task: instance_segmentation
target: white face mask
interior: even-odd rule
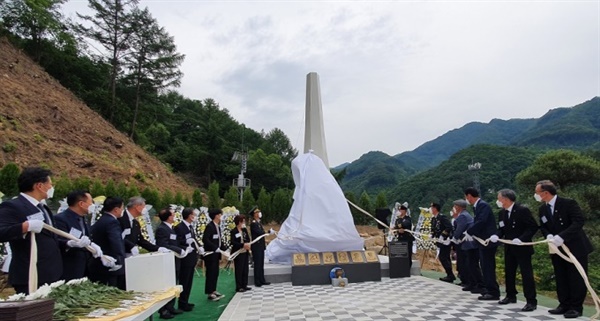
[[[246,226],[245,224],[244,224],[242,224],[242,228],[244,228],[245,230]]]
[[[262,212],[260,212],[259,211],[258,216],[259,219],[262,218]]]
[[[95,204],[92,204],[88,206],[87,211],[88,214],[93,214],[95,212],[95,208],[96,208]]]
[[[147,215],[149,211],[148,208],[144,207],[145,208],[141,211],[141,215]]]
[[[46,192],[47,196],[46,199],[51,199],[53,197],[55,189],[54,190],[54,186],[53,186]]]
[[[541,196],[539,194],[535,193],[534,194],[534,198],[537,202],[541,202],[543,201]]]
[[[499,208],[503,208],[503,205],[501,201],[497,200],[496,203],[496,204]]]

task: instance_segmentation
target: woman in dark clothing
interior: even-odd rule
[[[237,292],[244,292],[252,289],[246,285],[248,285],[248,276],[249,270],[248,251],[250,251],[250,239],[245,224],[245,217],[242,215],[237,215],[234,219],[235,228],[231,230],[231,232],[232,254],[241,249],[245,249],[247,251],[241,253],[234,258],[235,279]]]

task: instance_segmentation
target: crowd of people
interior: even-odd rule
[[[465,199],[459,199],[453,202],[452,220],[440,212],[440,204],[431,203],[432,221],[432,235],[439,249],[439,260],[447,275],[439,280],[453,283],[456,279],[452,267],[450,256],[452,246],[456,254],[458,274],[463,291],[478,294],[478,300],[491,300],[503,305],[517,302],[516,276],[517,268],[520,270],[523,292],[526,302],[521,311],[534,311],[537,307],[536,288],[532,263],[534,247],[531,243],[538,231],[566,256],[567,254],[561,246],[566,245],[587,274],[588,256],[593,250],[591,243],[583,230],[584,217],[580,208],[576,201],[558,196],[556,187],[549,179],[536,183],[534,198],[543,204],[538,209],[539,225],[529,208],[516,202],[516,195],[513,190],[503,189],[498,192],[496,204],[499,209],[497,221],[491,206],[480,198],[478,190],[474,188],[468,188],[464,190]],[[562,315],[566,318],[576,318],[582,315],[583,305],[587,291],[582,275],[578,272],[574,264],[565,260],[556,253],[551,253],[550,258],[553,266],[559,304],[557,308],[549,310],[550,314]],[[501,299],[500,290],[496,275],[496,252],[500,243],[504,243],[504,281],[506,288],[506,296]],[[473,206],[473,217],[468,211],[468,204]]]
[[[32,234],[34,234],[37,247],[37,287],[60,280],[67,281],[86,277],[92,281],[126,289],[125,259],[140,254],[139,246],[149,252],[173,253],[175,257],[175,280],[183,289],[178,299],[173,299],[159,309],[160,319],[171,319],[176,315],[193,310],[195,305],[189,301],[195,269],[199,258],[203,258],[206,266],[205,292],[209,301],[217,301],[224,296],[216,291],[221,253],[229,253],[222,241],[221,220],[222,210],[212,208],[208,213],[212,221],[207,225],[202,238],[203,247],[197,242],[195,230],[192,225],[197,219],[198,211],[190,207],[182,211],[182,222],[174,226],[175,216],[171,208],[160,209],[157,214],[161,222],[155,232],[155,245],[143,237],[140,224],[137,219],[147,211],[145,200],[139,196],[130,198],[127,202],[118,197],[107,197],[104,201],[101,216],[91,227],[84,218],[95,210],[92,196],[88,191],[74,190],[67,195],[67,209],[54,216],[45,201],[53,197],[54,189],[50,171],[42,168],[25,168],[18,178],[19,195],[14,199],[0,203],[0,242],[9,242],[12,254],[8,277],[10,283],[17,293],[29,294],[29,271]],[[256,286],[268,285],[265,279],[263,266],[265,245],[264,238],[251,244],[251,237],[257,238],[265,233],[260,220],[262,214],[258,208],[254,208],[249,215],[253,218],[249,234],[245,227],[245,217],[239,214],[235,219],[236,228],[231,231],[233,250],[246,249],[235,257],[236,291],[243,292],[251,289],[247,286],[249,268],[248,251],[251,250],[254,257],[254,280]],[[44,227],[44,223],[69,234],[69,238],[57,235]]]

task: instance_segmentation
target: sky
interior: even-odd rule
[[[393,155],[412,150],[422,144],[473,121],[488,122],[493,119],[538,118],[552,108],[573,106],[600,95],[600,1],[284,1],[180,1],[176,0],[142,1],[139,6],[147,6],[154,17],[174,38],[179,52],[187,56],[181,67],[184,77],[177,91],[191,99],[213,98],[238,121],[255,130],[268,132],[275,128],[283,129],[296,149],[303,151],[306,77],[309,72],[319,73],[325,134],[330,167],[355,160],[369,151],[380,151]],[[65,16],[75,18],[75,12],[88,13],[87,1],[71,0],[62,7]]]

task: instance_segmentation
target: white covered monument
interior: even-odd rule
[[[305,153],[295,158],[292,163],[292,174],[296,186],[293,197],[294,201],[288,217],[283,223],[277,237],[268,246],[266,250],[267,257],[272,263],[290,264],[294,253],[350,251],[363,250],[364,242],[356,230],[348,204],[339,185],[331,174],[327,165],[327,156],[323,126],[320,93],[318,77],[317,73],[308,73],[307,80],[305,142]]]

